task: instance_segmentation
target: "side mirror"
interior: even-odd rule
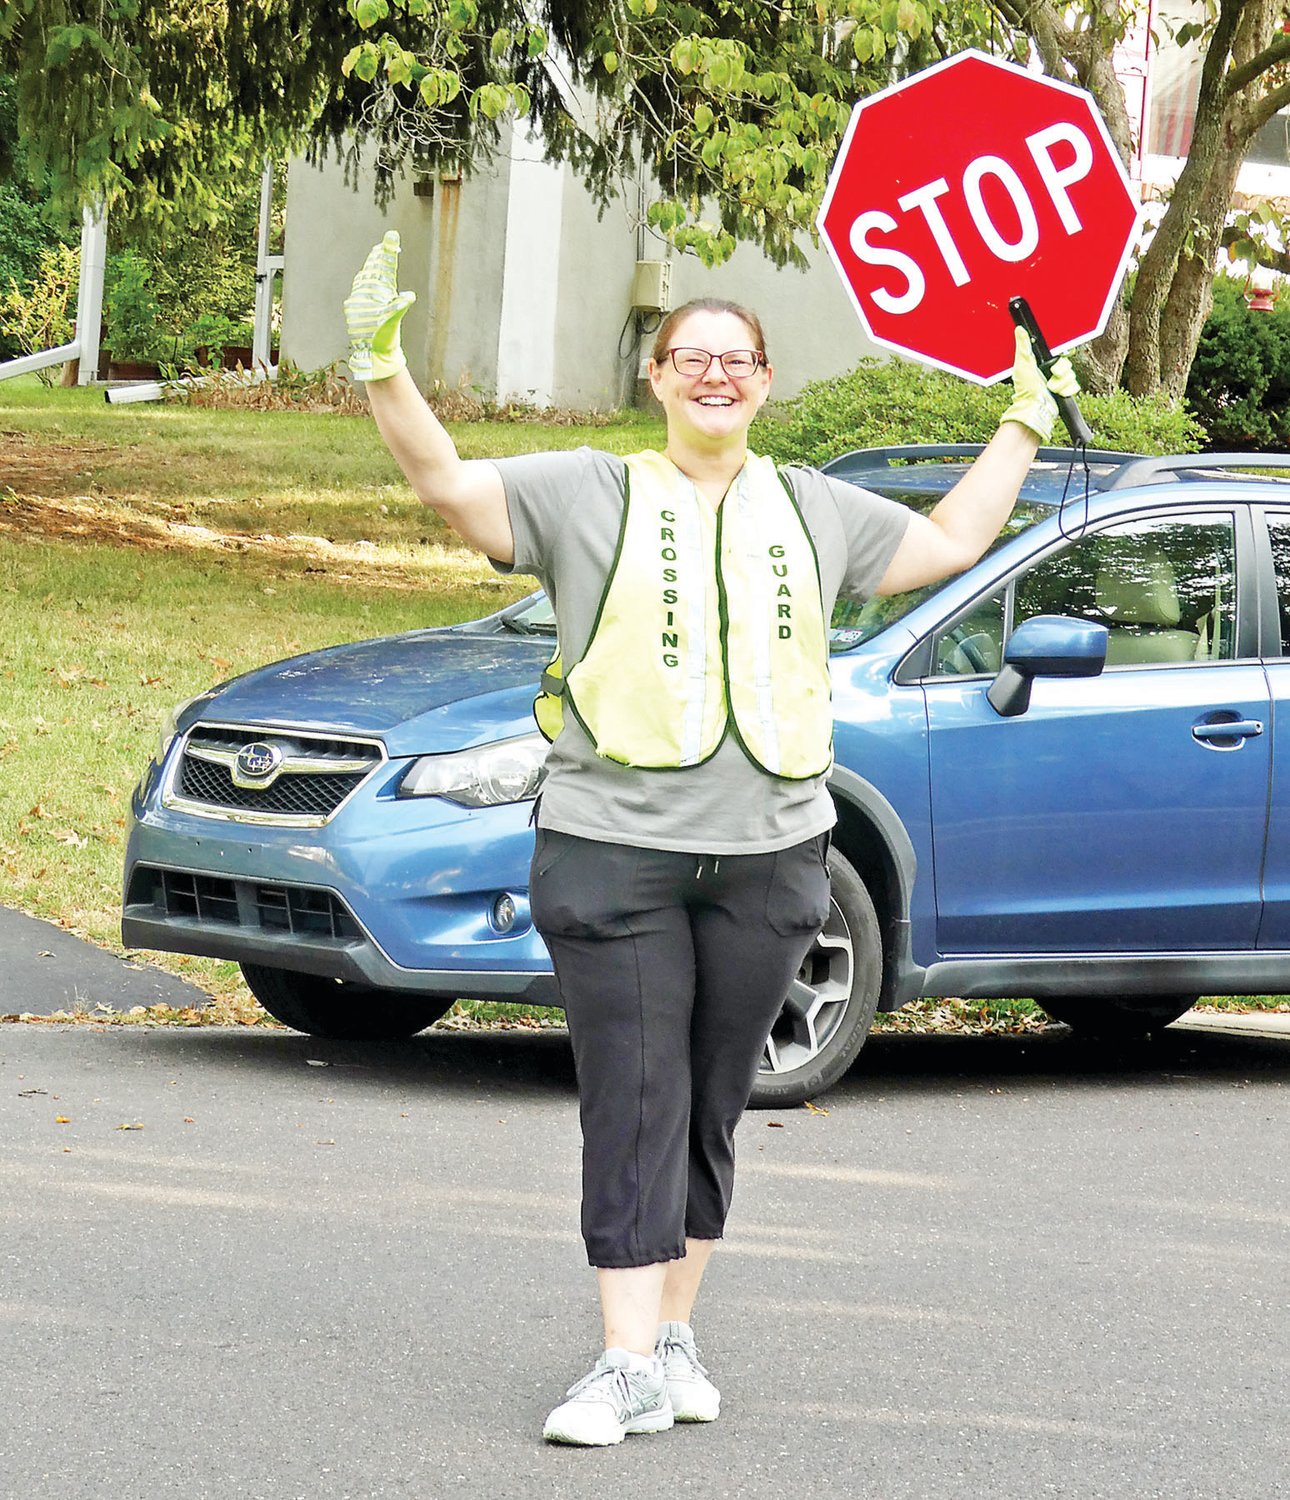
[[[1035,616],[1019,625],[1008,640],[1004,655],[1005,665],[987,691],[988,700],[997,713],[1005,717],[1018,716],[1028,710],[1033,679],[1037,676],[1072,678],[1098,676],[1104,669],[1109,631],[1105,625],[1057,616]]]

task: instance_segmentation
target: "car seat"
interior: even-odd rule
[[[1201,638],[1197,631],[1180,628],[1181,608],[1173,565],[1161,548],[1153,546],[1142,553],[1123,552],[1103,558],[1096,576],[1094,590],[1098,615],[1109,628],[1106,665],[1194,662],[1200,652]]]

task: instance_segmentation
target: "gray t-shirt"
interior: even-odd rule
[[[800,781],[781,780],[753,765],[730,733],[708,762],[679,770],[637,770],[599,756],[573,714],[565,713],[563,730],[549,752],[538,820],[542,827],[593,839],[650,848],[712,854],[759,853],[785,848],[832,827],[836,817],[823,777]],[[584,655],[615,552],[624,502],[626,469],[620,456],[586,448],[494,460],[504,483],[516,555],[513,565],[493,564],[499,571],[533,574],[553,602],[566,672]],[[809,468],[787,467],[785,471],[817,550],[826,622],[838,596],[867,599],[884,574],[904,534],[910,513],[904,506]]]

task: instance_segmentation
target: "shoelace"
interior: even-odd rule
[[[573,1385],[566,1393],[570,1399],[598,1385],[607,1386],[606,1395],[624,1409],[630,1409],[635,1400],[632,1383],[633,1372],[623,1367],[598,1365]]]
[[[698,1359],[696,1347],[686,1340],[674,1335],[665,1335],[661,1342],[660,1356],[665,1365],[670,1354],[674,1351],[684,1355],[686,1362],[702,1376],[707,1377],[708,1372]]]

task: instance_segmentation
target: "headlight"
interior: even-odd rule
[[[535,733],[460,752],[424,756],[413,763],[398,786],[399,797],[438,796],[467,807],[491,806],[531,800],[536,796],[542,780],[548,744],[540,734]]]
[[[178,721],[187,709],[194,704],[211,696],[208,691],[193,696],[175,705],[166,715],[160,729],[157,747],[154,753],[154,760],[158,766],[162,765],[178,731]]]

